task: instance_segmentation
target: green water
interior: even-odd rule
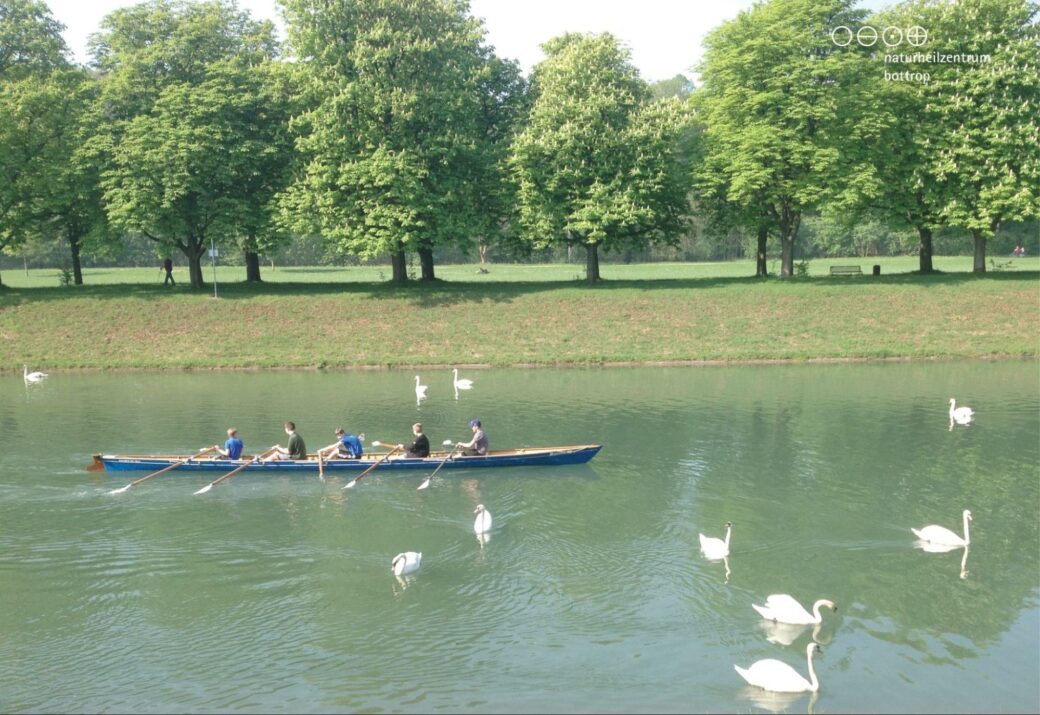
[[[420,372],[430,399],[415,405],[413,372],[305,372],[55,375],[34,387],[9,376],[0,387],[0,711],[121,712],[1038,712],[1040,706],[1040,375],[1035,362],[942,362],[813,366],[462,371],[476,386],[454,397],[451,371]],[[203,495],[192,494],[216,475],[172,471],[115,496],[107,493],[143,473],[86,473],[92,452],[188,452],[217,442],[233,424],[251,452],[286,440],[280,423],[292,418],[311,450],[332,442],[336,425],[387,442],[405,441],[419,419],[434,443],[465,438],[472,417],[482,418],[494,448],[602,442],[603,451],[588,465],[439,473],[428,490],[416,490],[425,473],[374,472],[348,492],[339,488],[353,476],[238,475]],[[745,684],[732,667],[775,657],[806,675],[805,647],[814,636],[824,649],[816,658],[820,694],[771,697]],[[775,634],[750,606],[772,593],[789,593],[808,606],[818,597],[837,602],[819,629]],[[909,528],[935,523],[960,531],[963,508],[973,511],[971,549],[931,554],[917,547]],[[729,562],[707,561],[699,552],[698,532],[722,537],[726,520],[734,522]],[[406,549],[424,553],[420,572],[399,581],[390,572],[390,558]],[[496,521],[486,544],[472,534],[473,508],[482,502]],[[948,429],[949,397],[977,410],[973,425]]]

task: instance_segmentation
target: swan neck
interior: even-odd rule
[[[727,527],[724,543],[727,549],[728,549],[730,542],[731,531],[731,527]]]
[[[812,612],[814,623],[818,624],[822,623],[822,616],[820,610],[821,605],[823,601],[816,601],[813,606]]]
[[[808,671],[810,678],[811,691],[816,693],[819,689],[819,682],[814,667],[813,660],[813,656],[815,649],[810,646],[807,656]]]
[[[964,514],[963,518],[964,540],[964,544],[966,545],[970,543],[969,524],[969,519],[967,514]]]

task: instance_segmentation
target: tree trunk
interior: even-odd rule
[[[262,282],[260,267],[259,255],[254,251],[247,248],[244,252],[246,271],[246,276],[247,282],[255,283]]]
[[[756,264],[756,277],[765,277],[768,275],[767,266],[767,247],[768,227],[763,225],[758,227],[757,241]]]
[[[392,281],[395,283],[406,283],[408,279],[406,257],[402,247],[398,247],[398,249],[391,253],[392,273]]]
[[[795,241],[800,223],[800,214],[790,214],[785,208],[780,223],[781,257],[781,278],[789,278],[793,276],[793,258]]]
[[[595,284],[600,278],[598,252],[598,244],[594,242],[585,243],[586,253],[586,282],[589,284]]]
[[[920,238],[919,255],[919,272],[923,274],[932,273],[934,269],[932,259],[933,253],[931,228],[919,226],[918,230]]]
[[[203,271],[201,263],[201,259],[205,252],[205,247],[203,241],[194,237],[188,237],[185,244],[177,244],[188,260],[189,276],[192,289],[200,289],[204,288]]]
[[[432,246],[421,244],[417,250],[420,259],[421,271],[421,280],[426,282],[435,280],[433,256],[433,251]]]
[[[69,229],[67,236],[70,247],[74,280],[74,285],[82,285],[83,283],[80,252],[81,254],[81,243],[80,236],[75,233],[73,229]]]
[[[986,246],[987,240],[980,230],[972,230],[973,241],[974,245],[974,259],[973,272],[978,273],[986,273],[986,268],[985,262],[986,260]]]

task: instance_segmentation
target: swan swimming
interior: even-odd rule
[[[417,401],[427,398],[426,392],[429,386],[420,384],[420,378],[417,374],[415,377],[415,392]]]
[[[23,377],[25,382],[30,383],[35,383],[47,378],[49,374],[39,371],[29,372],[27,366],[28,365],[23,365]]]
[[[955,398],[950,397],[950,401],[949,416],[952,421],[962,425],[966,425],[970,423],[974,414],[974,409],[964,406],[956,407]]]
[[[714,537],[707,537],[703,533],[699,533],[700,547],[705,556],[710,559],[720,559],[729,555],[729,544],[730,540],[732,523],[728,520],[725,525],[726,529],[726,535],[724,540]]]
[[[422,553],[409,551],[401,553],[394,557],[392,561],[392,574],[399,576],[417,571],[421,565]]]
[[[832,601],[825,599],[819,599],[814,603],[812,613],[808,612],[799,602],[789,595],[785,594],[775,594],[768,596],[764,605],[751,604],[753,608],[765,619],[787,624],[802,625],[820,624],[823,620],[819,609],[824,606],[836,611],[837,607]]]
[[[928,525],[919,530],[911,528],[912,532],[922,541],[938,545],[955,547],[966,546],[970,543],[969,522],[973,521],[970,510],[963,510],[963,526],[964,534],[963,538],[959,535],[944,527],[936,525]]]
[[[471,389],[473,386],[473,381],[469,379],[458,379],[458,372],[457,368],[453,368],[454,384],[455,389]]]
[[[474,532],[479,535],[484,534],[490,531],[492,526],[492,517],[490,513],[483,504],[478,504],[474,512],[477,516],[474,523]]]
[[[819,689],[819,683],[813,665],[813,653],[822,651],[816,642],[810,642],[806,648],[808,668],[810,679],[806,679],[789,665],[781,661],[773,659],[765,659],[757,661],[745,670],[734,664],[735,669],[747,683],[774,692],[785,692],[790,693],[810,691],[816,693]]]

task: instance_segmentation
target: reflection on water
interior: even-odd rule
[[[416,406],[414,372],[328,372],[57,374],[28,390],[15,379],[0,383],[0,429],[7,439],[0,469],[0,711],[305,711],[486,712],[811,710],[816,701],[805,694],[787,702],[746,686],[731,666],[770,656],[795,664],[811,639],[828,643],[828,657],[817,662],[822,710],[830,712],[972,712],[1040,710],[1034,675],[1040,668],[1040,403],[1040,377],[1033,362],[475,371],[478,387],[455,398],[444,371]],[[239,474],[202,498],[191,496],[214,475],[175,469],[112,497],[129,477],[86,472],[92,452],[188,452],[213,443],[233,424],[252,453],[283,439],[286,419],[311,443],[341,423],[394,444],[411,442],[411,424],[420,420],[432,443],[466,441],[472,418],[481,418],[493,448],[598,443],[605,447],[589,465],[438,473],[425,491],[415,488],[429,475],[375,470],[347,491],[340,490],[354,475]],[[766,593],[788,593],[805,604],[822,592],[842,606],[843,617],[797,633],[776,630],[748,605]],[[974,515],[970,579],[967,551],[943,554],[913,543],[908,527],[958,512],[967,499]],[[947,430],[948,396],[955,391],[986,415],[968,428]],[[727,519],[740,526],[721,562],[701,555],[698,533],[720,536]],[[387,571],[391,556],[409,549],[425,553],[421,573],[399,579]],[[480,503],[495,512],[494,531],[474,539],[473,510]],[[151,690],[124,687],[128,680],[162,684]]]

